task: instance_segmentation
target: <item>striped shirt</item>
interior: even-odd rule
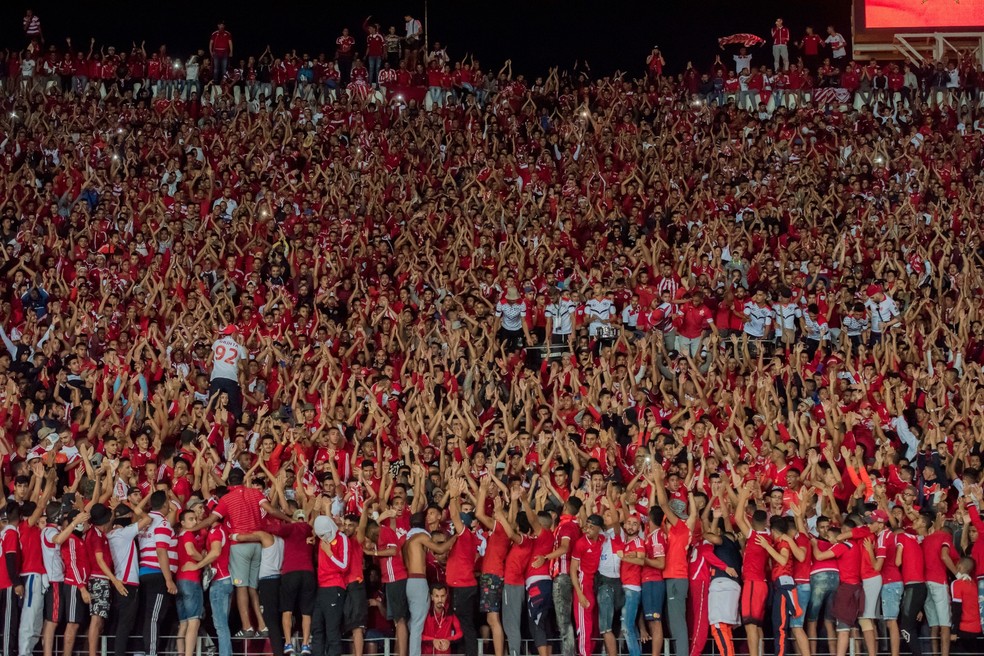
[[[23,20],[23,28],[27,36],[39,36],[41,33],[41,24],[40,19],[36,14],[29,17],[25,16]]]
[[[167,549],[170,568],[173,574],[177,569],[177,540],[173,530],[167,519],[158,512],[150,512],[151,523],[144,532],[140,533],[138,538],[139,546],[139,564],[140,568],[160,571],[161,567],[157,554],[157,548]]]
[[[230,534],[245,533],[250,533],[261,529],[264,513],[260,505],[267,499],[261,490],[245,486],[234,486],[221,499],[212,512],[226,521]]]

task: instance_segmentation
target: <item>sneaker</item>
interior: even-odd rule
[[[288,642],[284,645],[283,652],[285,656],[289,656],[294,654],[294,647],[292,642]]]
[[[233,638],[248,639],[254,638],[256,635],[255,631],[250,628],[248,629],[242,629],[236,633],[232,635]]]
[[[269,628],[265,628],[258,631],[254,634],[258,637],[265,638],[269,637]]]
[[[310,645],[304,644],[306,645],[302,645],[301,652],[302,656],[311,656],[312,652]]]

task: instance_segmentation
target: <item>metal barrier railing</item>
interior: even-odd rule
[[[395,638],[387,635],[380,635],[370,630],[364,641],[364,655],[369,656],[398,656]],[[267,638],[232,638],[233,656],[263,656],[271,653]],[[961,643],[953,643],[949,651],[950,656],[979,656],[984,653],[984,636],[977,636],[975,646],[969,647]],[[217,656],[218,648],[216,638],[210,635],[199,635],[195,651],[196,656]],[[177,636],[167,636],[160,639],[159,656],[173,656],[177,654]],[[811,656],[834,656],[828,648],[828,638],[819,637],[811,641]],[[868,656],[860,636],[850,641],[848,656]],[[115,637],[103,635],[100,644],[100,656],[113,655]],[[478,643],[478,656],[494,656],[491,639],[479,638]],[[750,656],[744,636],[735,635],[735,656]],[[920,638],[923,656],[939,656],[939,652],[931,650],[933,643],[928,634]],[[80,634],[75,641],[74,654],[87,654],[87,640],[84,634]],[[879,634],[877,656],[890,656],[886,635]],[[519,656],[537,656],[538,652],[532,640],[523,640],[523,650]],[[709,639],[702,653],[706,656],[721,656],[713,640]],[[680,656],[673,652],[672,639],[665,638],[660,656]],[[606,656],[603,638],[595,637],[593,653],[597,656]],[[766,637],[763,642],[762,656],[774,653],[772,638]],[[628,652],[623,637],[618,638],[616,656],[627,656]],[[58,656],[64,655],[61,635],[56,635],[54,653]],[[345,638],[343,642],[343,655],[353,654],[351,639]],[[131,649],[126,653],[135,655],[144,653],[132,648],[139,643],[139,637],[131,637]],[[456,649],[446,656],[463,656],[460,641],[452,645]],[[647,643],[642,645],[642,656],[651,656],[651,645]],[[796,656],[795,644],[791,638],[788,643],[789,655]],[[555,641],[553,645],[553,653],[561,656],[560,644]],[[300,639],[292,641],[298,656],[301,648]],[[41,643],[35,649],[36,654],[41,654]],[[902,654],[910,653],[902,644]]]

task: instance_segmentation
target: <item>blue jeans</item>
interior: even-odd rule
[[[212,56],[213,83],[218,84],[222,82],[227,71],[229,58],[227,54],[217,54]]]
[[[811,589],[809,583],[797,583],[795,591],[798,603],[802,612],[797,616],[790,618],[789,624],[790,628],[803,628],[806,618],[806,614],[809,604],[811,596]]]
[[[375,85],[378,81],[378,76],[382,63],[382,57],[371,56],[367,58],[368,60],[368,70],[370,83]]]
[[[832,602],[833,596],[839,585],[839,573],[834,571],[826,571],[812,574],[810,580],[810,587],[811,593],[809,607],[806,613],[806,622],[817,622],[822,609],[826,619],[833,619],[829,607]]]
[[[219,656],[232,656],[231,634],[229,627],[229,617],[233,588],[232,579],[228,577],[211,583],[209,589],[209,597],[213,622],[216,630],[219,646]]]
[[[641,646],[638,626],[636,622],[641,598],[641,590],[624,587],[624,604],[622,610],[621,623],[624,633],[629,656],[641,656]]]

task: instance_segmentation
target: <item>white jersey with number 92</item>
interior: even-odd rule
[[[212,358],[213,366],[211,376],[211,381],[220,378],[238,382],[238,364],[240,360],[246,359],[247,355],[245,348],[230,337],[224,337],[214,342],[212,346]]]

